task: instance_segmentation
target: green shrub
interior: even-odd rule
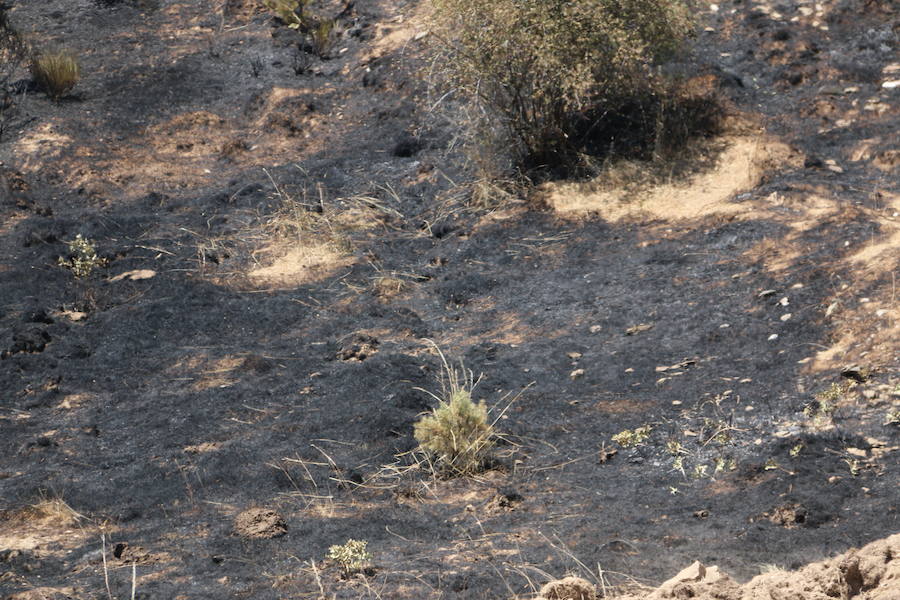
[[[372,555],[367,550],[368,541],[349,539],[344,545],[334,545],[330,547],[328,552],[327,557],[341,565],[346,575],[362,569],[372,560]]]
[[[33,57],[31,72],[36,83],[54,100],[58,100],[67,94],[78,82],[80,75],[80,68],[74,55],[68,51],[63,50],[43,53]]]
[[[307,9],[312,0],[264,0],[265,6],[290,28],[295,29],[308,36],[312,51],[321,58],[328,58],[334,44],[336,20],[311,14]]]
[[[98,256],[93,242],[91,240],[84,238],[81,234],[77,234],[73,240],[67,243],[67,247],[69,254],[68,258],[58,257],[58,265],[72,271],[75,277],[80,279],[89,277],[95,269],[106,265],[106,260]]]
[[[334,44],[335,20],[323,19],[317,21],[310,32],[314,53],[321,58],[328,58]]]
[[[624,430],[612,436],[612,440],[623,447],[635,447],[640,445],[648,439],[652,431],[652,427],[648,425],[644,425],[633,430]]]
[[[491,137],[490,131],[499,131],[501,139],[483,139],[482,143],[513,150],[511,159],[520,166],[532,167],[564,165],[586,149],[600,148],[623,134],[630,135],[640,119],[639,127],[650,137],[663,126],[659,113],[670,90],[656,67],[675,54],[694,28],[687,0],[435,0],[434,26],[440,45],[437,73],[442,82],[458,93],[469,106],[474,106],[475,124],[480,135]],[[645,141],[653,147],[655,139]]]
[[[438,400],[438,406],[414,425],[414,437],[419,443],[421,449],[433,458],[436,467],[448,475],[471,475],[481,470],[494,444],[495,431],[493,425],[488,419],[488,411],[483,401],[476,403],[472,398],[472,392],[475,386],[471,373],[461,366],[459,370],[449,365],[441,353],[444,370],[441,397],[430,394]]]
[[[293,29],[299,29],[303,24],[303,11],[306,1],[294,0],[264,0],[265,6],[274,13],[283,22],[289,27]]]

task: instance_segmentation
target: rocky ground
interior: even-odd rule
[[[900,335],[896,277],[900,245],[900,9],[892,1],[847,0],[705,3],[695,51],[700,71],[717,84],[733,118],[721,137],[697,143],[694,170],[655,184],[611,186],[607,180],[545,183],[522,198],[476,206],[459,144],[451,105],[438,108],[421,72],[431,40],[425,3],[379,0],[320,4],[316,9],[339,17],[334,46],[319,56],[254,0],[52,0],[12,3],[9,19],[37,45],[70,47],[81,57],[82,78],[71,96],[55,103],[33,88],[24,69],[11,81],[15,105],[3,113],[0,265],[0,598],[128,597],[157,598],[530,598],[548,581],[573,572],[604,594],[656,586],[696,560],[731,575],[715,597],[896,597],[896,541],[900,431]],[[473,479],[437,479],[417,460],[411,425],[435,402],[424,390],[438,391],[441,362],[429,340],[481,377],[475,395],[493,407],[502,437],[494,467]],[[367,540],[371,561],[349,577],[325,553],[349,539]],[[76,235],[93,243],[98,255],[76,278]],[[763,571],[801,587],[737,587]],[[713,570],[696,568],[677,584],[706,585]],[[840,554],[871,542],[852,569]]]

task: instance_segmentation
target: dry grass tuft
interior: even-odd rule
[[[59,498],[44,498],[35,504],[28,507],[17,513],[18,520],[27,521],[42,526],[50,526],[65,527],[74,525],[86,517],[76,512],[66,502]]]
[[[569,576],[562,579],[549,582],[541,588],[539,600],[596,600],[597,596],[594,585],[582,578],[573,576]]]
[[[483,401],[476,403],[471,397],[476,384],[472,372],[460,364],[459,368],[452,366],[441,351],[435,346],[442,362],[441,392],[439,396],[425,391],[439,402],[431,414],[423,417],[414,427],[414,435],[422,450],[434,459],[435,467],[451,476],[465,476],[475,474],[483,469],[494,443],[495,433],[493,424],[488,421],[488,410]]]
[[[80,78],[80,68],[76,58],[71,52],[63,50],[42,53],[34,57],[31,68],[32,76],[37,84],[54,100],[58,101],[72,90]]]

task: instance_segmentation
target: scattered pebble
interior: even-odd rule
[[[786,313],[780,317],[780,320],[784,322],[789,320],[792,316],[792,314],[790,313]]]
[[[772,334],[768,337],[768,341],[773,341],[778,339],[779,335],[777,334]]]

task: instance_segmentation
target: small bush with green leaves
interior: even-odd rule
[[[105,266],[106,260],[98,256],[93,242],[79,234],[72,240],[66,244],[70,255],[67,258],[59,257],[58,262],[59,266],[69,269],[78,278],[84,278],[89,277],[94,270],[100,267]]]
[[[328,19],[321,19],[316,22],[310,33],[313,47],[315,54],[321,58],[328,58],[331,52],[335,39],[334,35],[335,29],[335,21]]]
[[[360,540],[348,539],[344,545],[334,545],[330,547],[326,557],[340,564],[346,574],[350,574],[366,567],[373,557],[367,550],[368,541]]]
[[[832,383],[829,388],[817,394],[814,401],[806,404],[804,407],[803,412],[806,417],[812,419],[815,425],[824,425],[829,423],[832,419],[840,401],[845,397],[849,390],[849,386],[845,384]]]
[[[283,22],[290,28],[297,30],[308,36],[312,50],[319,58],[328,58],[335,41],[336,20],[314,15],[307,10],[310,0],[264,0],[264,4]]]
[[[303,16],[303,11],[306,1],[296,0],[264,0],[265,6],[274,13],[283,22],[289,27],[293,29],[298,29],[304,25]]]
[[[513,160],[522,166],[549,166],[570,161],[590,145],[600,147],[641,128],[650,136],[666,126],[662,114],[670,91],[657,66],[674,55],[694,29],[689,0],[592,0],[584,3],[565,0],[434,0],[434,28],[439,44],[438,74],[442,82],[475,109],[478,132],[489,137],[489,131],[501,131],[501,141],[485,139],[483,143],[513,149]],[[658,140],[648,140],[651,147]]]
[[[414,436],[423,451],[433,458],[436,467],[444,473],[453,476],[464,476],[476,473],[482,469],[494,445],[495,430],[488,418],[488,410],[484,402],[475,402],[472,397],[475,382],[470,371],[461,366],[458,370],[450,365],[442,353],[438,350],[443,362],[442,392],[440,396],[431,394],[438,402],[438,406],[429,414],[420,419],[414,426]]]
[[[61,50],[42,53],[33,58],[31,70],[32,76],[36,83],[54,100],[58,100],[67,94],[74,88],[80,77],[80,67],[74,55],[70,51]]]
[[[631,430],[625,429],[619,433],[612,436],[613,441],[624,447],[637,447],[648,439],[652,431],[652,427],[649,425],[645,425]]]

